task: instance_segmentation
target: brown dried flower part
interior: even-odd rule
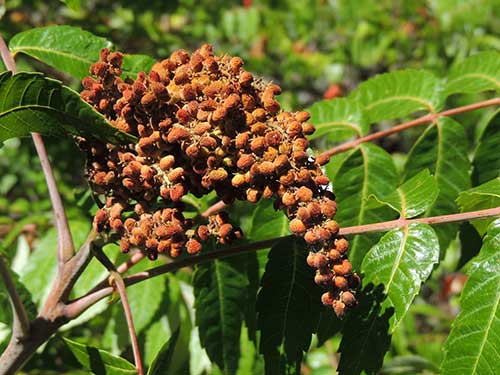
[[[227,214],[222,212],[209,217],[207,222],[193,229],[193,221],[184,217],[182,199],[187,193],[199,197],[213,191],[227,204],[237,199],[255,202],[261,199],[274,199],[276,209],[285,211],[290,220],[290,228],[293,233],[304,238],[311,251],[307,263],[317,270],[315,281],[327,289],[322,301],[341,316],[347,307],[355,305],[354,289],[359,285],[359,277],[353,273],[346,255],[349,243],[338,235],[339,227],[333,219],[337,209],[334,195],[329,189],[329,181],[320,167],[329,161],[327,157],[313,158],[308,153],[309,143],[305,136],[315,132],[308,112],[283,112],[275,98],[281,91],[280,86],[265,83],[245,70],[243,61],[239,57],[215,56],[210,45],[204,45],[191,55],[183,50],[174,51],[170,57],[155,64],[149,73],[140,72],[135,79],[121,77],[122,54],[103,49],[100,60],[89,69],[92,76],[84,78],[81,96],[120,130],[136,136],[138,143],[120,146],[79,138],[80,147],[86,151],[88,177],[95,194],[106,196],[106,202],[93,219],[96,231],[113,231],[121,237],[120,247],[125,253],[135,246],[153,260],[161,253],[174,257],[183,253],[196,254],[201,251],[203,242],[213,237],[221,244],[227,244],[242,237],[241,230],[230,223]]]

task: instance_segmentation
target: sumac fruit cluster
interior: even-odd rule
[[[94,224],[95,230],[117,233],[121,239],[121,248],[125,253],[132,247],[138,248],[154,260],[160,253],[175,257],[184,251],[194,255],[201,250],[203,242],[214,236],[219,243],[225,244],[241,237],[241,231],[229,221],[228,215],[224,212],[213,214],[203,224],[184,217],[182,197],[190,193],[198,198],[213,191],[228,205],[237,199],[254,203],[262,199],[274,199],[274,209],[284,210],[290,220],[290,229],[294,234],[302,236],[311,250],[306,262],[317,270],[315,282],[326,289],[321,302],[332,307],[337,315],[343,316],[346,306],[355,305],[354,289],[360,284],[346,256],[348,242],[338,235],[339,225],[333,220],[336,210],[335,196],[329,189],[329,181],[320,168],[328,159],[314,158],[308,152],[309,141],[305,137],[315,131],[307,112],[285,112],[274,97],[282,91],[278,85],[264,83],[243,68],[243,62],[239,57],[215,56],[210,45],[204,45],[191,55],[183,50],[174,51],[169,58],[155,64],[149,73],[140,72],[135,79],[121,79],[123,54],[104,49],[98,62],[91,66],[91,77],[84,78],[81,96],[120,130],[138,137],[138,143],[121,146],[101,143],[92,139],[79,139],[80,147],[86,151],[88,178],[95,193],[106,197],[103,207],[95,215]]]

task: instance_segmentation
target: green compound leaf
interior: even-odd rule
[[[452,68],[449,73],[445,88],[446,95],[458,93],[476,93],[489,90],[493,90],[500,91],[500,53],[493,51],[486,51],[469,57]]]
[[[161,375],[168,374],[170,367],[172,358],[177,341],[179,337],[179,329],[177,329],[172,335],[169,339],[162,347],[153,361],[148,371],[147,375]]]
[[[107,122],[105,118],[80,98],[79,94],[55,80],[47,78],[37,73],[20,73],[13,75],[9,71],[0,75],[0,143],[9,138],[27,136],[32,132],[38,132],[49,136],[79,135],[87,137],[94,137],[107,142],[116,143],[130,143],[135,141],[135,137],[120,131]]]
[[[435,113],[442,107],[444,99],[442,92],[442,82],[431,73],[423,70],[413,70],[409,69],[379,75],[362,83],[349,97],[353,100],[361,103],[363,109],[367,115],[370,123],[399,118],[421,110],[431,113]]]
[[[97,375],[127,375],[138,374],[135,366],[123,358],[115,356],[106,351],[100,350],[94,347],[71,340],[67,338],[63,338],[64,341],[75,356],[79,363],[87,370]]]
[[[314,270],[305,264],[308,251],[303,241],[296,238],[287,238],[278,242],[269,253],[269,258],[262,281],[262,287],[259,293],[257,302],[258,328],[261,333],[260,352],[264,354],[266,370],[266,374],[300,373],[300,365],[304,352],[308,350],[311,340],[312,334],[316,329],[321,308],[320,300],[321,290],[314,282]]]
[[[89,74],[90,65],[98,60],[101,48],[110,48],[113,44],[105,39],[77,27],[62,25],[56,25],[39,28],[35,28],[20,33],[16,35],[10,40],[9,45],[12,54],[23,53],[39,60],[80,80],[84,77]]]
[[[457,202],[463,212],[467,212],[472,211],[500,207],[500,177],[498,177],[481,185],[460,193],[459,197],[457,198]],[[495,219],[491,218],[471,221],[471,223],[482,236],[485,233],[488,225]]]
[[[436,233],[429,225],[416,223],[400,229],[394,229],[387,233],[382,238],[368,253],[364,259],[361,270],[365,274],[364,283],[383,284],[387,299],[383,302],[382,307],[394,307],[394,315],[391,320],[391,334],[401,321],[408,310],[415,296],[419,293],[421,285],[429,276],[434,266],[439,261],[439,243]]]
[[[307,109],[311,116],[310,122],[315,125],[316,131],[308,138],[313,139],[323,136],[328,136],[337,141],[341,141],[354,136],[360,137],[369,133],[369,125],[360,104],[356,101],[349,98],[339,98],[332,100],[325,100],[317,102]]]
[[[461,311],[452,325],[452,329],[444,348],[445,356],[442,365],[443,375],[464,374],[471,374],[492,375],[498,373],[498,364],[500,360],[500,354],[498,350],[500,346],[500,220],[497,220],[489,226],[488,231],[479,255],[468,272],[469,278],[463,290],[460,302]]]
[[[193,281],[195,296],[196,325],[199,329],[199,334],[201,343],[211,360],[221,368],[225,374],[233,374],[237,371],[240,354],[240,335],[243,318],[246,306],[246,290],[249,284],[245,268],[245,255],[214,261],[196,266]]]
[[[474,154],[473,163],[473,169],[472,176],[474,185],[478,185],[490,180],[500,175],[500,159],[498,156],[498,151],[500,148],[500,109],[493,114],[491,119],[481,135],[479,142]]]
[[[458,209],[455,200],[459,193],[470,187],[470,162],[467,155],[468,151],[468,141],[463,126],[450,118],[442,118],[434,124],[429,126],[419,138],[410,151],[405,166],[404,180],[407,181],[424,169],[428,169],[435,177],[439,191],[438,197],[429,209],[425,212],[425,216],[435,216],[456,213]],[[457,233],[458,224],[446,224],[435,227],[435,231],[438,235],[443,252]]]
[[[427,210],[434,202],[439,194],[439,190],[435,179],[427,169],[425,169],[404,183],[395,191],[388,195],[381,198],[380,197],[372,196],[371,198],[381,204],[385,204],[389,206],[399,213],[403,218],[411,218],[419,215]]]
[[[385,221],[394,218],[392,210],[386,207],[380,208],[371,208],[368,204],[369,195],[382,196],[388,195],[396,189],[398,181],[398,174],[393,160],[389,154],[378,146],[370,144],[363,144],[345,159],[332,181],[333,190],[336,195],[338,204],[338,211],[335,218],[339,223],[341,227],[351,226]],[[356,236],[350,241],[350,253],[349,257],[355,269],[359,267],[365,254],[377,241],[380,235],[376,233],[368,235]]]

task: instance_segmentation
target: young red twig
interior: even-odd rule
[[[126,319],[132,346],[135,364],[139,375],[144,375],[142,362],[139,345],[133,321],[132,313],[130,307],[126,291],[126,287],[124,282],[120,274],[115,271],[111,271],[109,279],[110,283],[119,293],[123,308]]]
[[[320,154],[320,156],[326,157],[330,157],[336,154],[347,151],[356,147],[361,144],[388,136],[419,125],[430,123],[441,117],[448,116],[452,116],[463,113],[490,106],[500,105],[500,97],[488,100],[479,102],[468,105],[455,108],[444,111],[434,114],[429,114],[413,120],[394,126],[389,129],[373,133],[368,135],[340,145],[332,148]]]
[[[356,226],[341,228],[339,233],[342,235],[350,235],[361,234],[371,232],[386,231],[394,228],[407,226],[413,223],[436,224],[440,224],[458,222],[481,219],[491,217],[500,216],[500,207],[469,212],[454,214],[431,217],[427,217],[414,219],[399,219],[385,222]]]
[[[114,265],[102,250],[102,247],[91,247],[94,255],[106,268],[110,273],[108,280],[112,288],[116,289],[119,293],[126,319],[132,346],[135,363],[139,375],[143,375],[143,368],[140,350],[135,329],[131,310],[126,291],[126,287],[120,274]]]
[[[0,254],[0,276],[5,285],[7,291],[9,295],[13,313],[13,321],[12,336],[19,340],[25,337],[29,332],[30,324],[28,316],[24,306],[15,285],[14,281],[3,256]]]
[[[58,262],[60,267],[70,259],[74,254],[74,246],[71,233],[61,197],[59,193],[53,172],[46,150],[43,140],[40,134],[36,133],[32,133],[32,138],[41,163],[54,213],[58,234]],[[12,73],[16,73],[16,64],[3,38],[0,35],[0,54],[5,65]]]
[[[72,237],[68,222],[61,197],[59,193],[55,179],[46,150],[43,140],[40,134],[36,133],[32,133],[32,138],[36,148],[43,170],[48,188],[50,199],[52,203],[58,235],[58,242],[57,247],[58,261],[60,266],[70,260],[74,254],[74,246]]]
[[[143,252],[137,251],[139,252],[134,253],[127,261],[119,265],[116,269],[118,273],[122,274],[126,272],[133,266],[140,262],[141,260],[145,258],[145,254]]]
[[[123,279],[126,286],[132,285],[156,276],[170,272],[173,272],[181,268],[202,263],[216,259],[220,259],[228,256],[240,254],[245,252],[254,251],[271,247],[279,241],[292,236],[284,236],[282,237],[226,248],[219,249],[196,256],[188,257],[181,260],[156,267],[149,270],[137,273]],[[339,235],[350,235],[381,231],[387,231],[395,228],[408,226],[413,223],[440,224],[479,219],[491,217],[500,216],[500,207],[495,208],[456,214],[414,219],[402,219],[379,223],[340,228]],[[66,308],[66,318],[71,319],[76,318],[88,308],[98,301],[110,295],[113,291],[112,287],[107,286],[105,282],[102,282],[86,295],[68,304]]]

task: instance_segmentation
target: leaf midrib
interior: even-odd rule
[[[490,318],[486,329],[485,332],[486,333],[483,338],[474,364],[472,374],[476,373],[476,369],[478,365],[480,357],[485,345],[487,337],[489,337],[490,329],[491,326],[493,322],[493,318],[495,317],[495,312],[497,311],[500,301],[500,288],[498,287],[497,286],[496,300],[494,306],[494,307],[491,311]]]
[[[469,78],[481,78],[487,81],[491,82],[500,89],[500,81],[491,76],[488,75],[483,73],[468,73],[463,75],[459,77],[455,78],[449,82],[450,86],[452,85],[450,84],[456,85],[458,81],[459,82],[463,80],[465,80]]]
[[[14,56],[18,53],[23,53],[30,54],[26,51],[36,51],[51,54],[63,56],[67,58],[78,60],[90,66],[94,61],[86,59],[80,56],[71,54],[70,53],[58,50],[42,48],[43,47],[23,46],[17,46],[12,49],[12,53]]]
[[[295,243],[293,243],[293,255],[292,260],[293,258],[292,269],[292,278],[290,283],[290,287],[288,291],[287,299],[284,312],[284,323],[282,328],[281,335],[283,339],[283,341],[282,345],[284,345],[284,341],[286,333],[286,329],[288,322],[288,314],[290,302],[294,287],[296,277],[297,263],[297,247]]]
[[[320,129],[334,125],[339,125],[342,127],[347,127],[355,131],[357,136],[360,137],[362,136],[361,129],[360,129],[358,124],[352,122],[344,121],[331,121],[327,122],[323,122],[316,125],[315,124],[316,130]]]
[[[428,109],[430,113],[434,113],[435,111],[434,106],[429,102],[420,98],[408,95],[397,95],[382,99],[375,101],[365,107],[365,110],[369,110],[381,104],[393,101],[404,100],[409,101],[413,101],[419,103],[423,105]]]
[[[221,338],[222,354],[224,366],[224,371],[229,371],[229,365],[227,355],[225,348],[225,336],[226,338],[225,329],[225,321],[224,317],[225,317],[224,295],[222,286],[222,282],[220,272],[220,261],[215,259],[215,271],[217,283],[217,289],[219,297],[219,311],[221,322],[220,326],[221,328]]]

